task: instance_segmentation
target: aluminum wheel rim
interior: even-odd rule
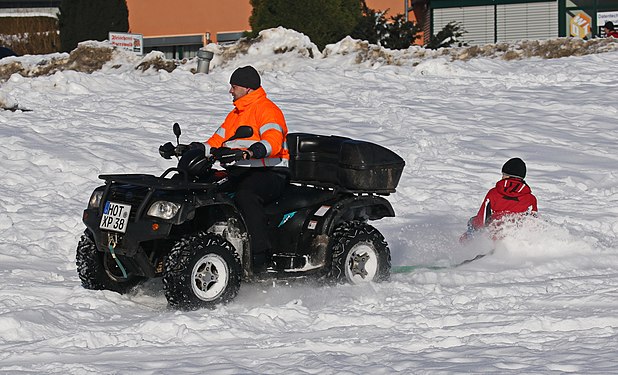
[[[367,243],[360,243],[355,246],[348,254],[346,258],[346,266],[345,270],[347,279],[351,281],[354,284],[365,283],[373,281],[378,271],[378,257],[374,247]]]
[[[213,254],[209,254],[204,256],[195,264],[191,273],[191,285],[194,292],[197,297],[205,301],[210,301],[215,299],[221,295],[227,286],[229,279],[229,269],[227,264],[220,255]]]

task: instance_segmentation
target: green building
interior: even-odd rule
[[[435,34],[450,22],[455,21],[460,23],[467,32],[462,39],[471,45],[501,42],[511,42],[524,39],[547,39],[559,37],[577,37],[586,39],[603,36],[603,26],[606,21],[613,21],[618,27],[618,0],[412,0],[412,5],[417,19],[424,24],[426,33]]]

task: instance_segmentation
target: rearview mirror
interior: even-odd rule
[[[181,132],[180,125],[178,123],[174,123],[173,126],[173,131],[177,139],[177,144],[179,144],[179,138],[181,134]]]
[[[226,140],[226,142],[229,141],[237,139],[246,138],[251,137],[253,134],[253,129],[249,126],[243,125],[238,128],[233,136]]]

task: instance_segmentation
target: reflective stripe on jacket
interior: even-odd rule
[[[288,167],[289,161],[289,151],[285,141],[288,130],[282,111],[271,101],[267,97],[263,87],[259,88],[240,98],[234,102],[235,107],[227,116],[223,123],[207,141],[207,145],[212,148],[225,146],[225,147],[245,149],[259,141],[265,148],[267,153],[265,158],[244,160],[238,161],[235,165],[241,167]],[[243,126],[250,126],[253,130],[252,137],[223,142],[229,138],[235,133],[237,128]]]

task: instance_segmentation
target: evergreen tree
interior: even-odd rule
[[[107,40],[109,31],[120,32],[127,32],[129,28],[128,19],[128,9],[126,4],[126,0],[62,0],[60,7],[59,20],[60,35],[62,50],[68,52],[76,48],[79,42],[87,40]]]
[[[413,21],[406,21],[404,14],[398,14],[387,19],[386,16],[388,9],[383,12],[377,12],[367,6],[364,0],[362,2],[362,17],[350,36],[356,39],[366,40],[370,43],[378,44],[384,47],[392,49],[405,49],[411,46],[421,30],[419,26]]]
[[[382,24],[379,37],[381,45],[387,48],[394,49],[406,49],[411,46],[421,30],[419,26],[414,21],[406,21],[404,14],[398,14],[391,17],[389,21]]]
[[[361,0],[308,0],[300,1],[278,0],[250,0],[253,7],[249,22],[252,28],[252,35],[256,36],[261,30],[282,26],[306,34],[321,50],[328,44],[337,42],[349,34],[356,26],[361,18]]]
[[[450,47],[452,45],[457,43],[459,47],[466,44],[458,40],[466,32],[460,23],[453,21],[444,26],[444,28],[436,34],[431,36],[429,42],[423,47],[430,49],[434,49]]]
[[[372,44],[378,44],[378,30],[377,32],[378,25],[385,23],[384,17],[383,13],[379,13],[367,6],[365,0],[363,0],[361,6],[361,13],[362,15],[357,24],[350,34],[351,37],[355,39],[364,40]]]

